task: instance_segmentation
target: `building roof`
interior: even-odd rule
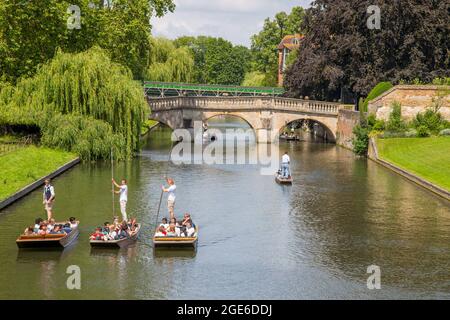
[[[283,50],[285,48],[292,50],[299,48],[300,42],[304,37],[304,36],[300,34],[296,34],[294,35],[286,35],[280,43],[278,47],[279,50]]]

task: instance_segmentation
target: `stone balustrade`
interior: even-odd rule
[[[305,100],[284,98],[262,97],[172,97],[170,98],[160,98],[156,99],[148,98],[149,104],[153,112],[181,109],[189,109],[233,111],[239,110],[242,111],[253,111],[257,110],[266,111],[278,111],[299,112],[334,115],[338,115],[339,110],[345,107],[339,103]]]

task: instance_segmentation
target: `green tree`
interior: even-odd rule
[[[271,85],[275,86],[277,82],[278,60],[277,47],[285,35],[301,33],[301,25],[304,15],[304,9],[301,7],[294,7],[289,15],[284,12],[277,13],[274,19],[267,18],[264,23],[263,29],[257,34],[253,35],[251,39],[252,43],[251,47],[253,59],[252,71],[259,71],[269,75],[265,78],[270,81]]]
[[[373,87],[381,81],[391,81],[394,85],[402,79],[408,82],[416,78],[421,82],[428,83],[436,77],[448,76],[450,68],[449,50],[450,46],[450,24],[448,23],[449,1],[428,1],[402,0],[395,1],[381,0],[376,3],[381,8],[382,22],[381,29],[370,30],[367,26],[367,8],[375,2],[368,0],[316,0],[306,12],[305,21],[302,27],[306,30],[306,35],[301,44],[298,59],[286,73],[285,86],[295,96],[309,96],[315,99],[338,99],[342,89],[353,93],[355,97],[366,96]]]
[[[251,58],[250,50],[243,46],[235,46],[230,42],[221,38],[217,38],[201,36],[199,37],[182,37],[175,40],[176,47],[188,47],[193,53],[195,65],[195,71],[194,82],[198,83],[213,84],[240,85],[244,79],[245,73],[249,70]]]
[[[42,140],[47,146],[64,148],[69,151],[76,151],[86,159],[104,158],[109,156],[109,148],[114,147],[118,158],[130,157],[140,148],[139,141],[142,123],[148,110],[148,106],[142,94],[142,88],[139,82],[132,80],[132,75],[128,68],[111,61],[106,51],[97,46],[85,52],[74,54],[58,52],[51,62],[43,65],[33,77],[20,80],[16,87],[4,86],[0,93],[0,111],[2,123],[12,125],[34,125],[40,127],[43,134]],[[109,137],[109,132],[115,136]]]
[[[170,40],[162,38],[152,38],[151,41],[152,45],[151,60],[146,79],[150,81],[177,82],[191,82],[194,77],[194,60],[192,52],[188,47],[182,47],[176,48],[173,42]]]
[[[38,65],[46,62],[54,56],[58,47],[67,52],[82,52],[96,45],[108,50],[113,60],[129,67],[136,79],[142,79],[147,69],[151,47],[148,41],[151,29],[150,20],[152,15],[162,16],[165,12],[174,10],[173,0],[115,0],[110,2],[114,5],[104,6],[103,1],[81,0],[43,0],[37,1],[5,0],[0,3],[0,76],[7,81],[14,83],[21,77],[31,76],[36,72]],[[81,29],[70,29],[66,26],[70,15],[67,11],[70,5],[78,5],[81,11]],[[98,4],[92,8],[91,2]]]

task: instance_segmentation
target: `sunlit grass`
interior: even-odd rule
[[[430,138],[406,138],[378,139],[377,143],[380,158],[396,165],[403,169],[443,188],[450,191],[450,137],[434,137]]]
[[[0,156],[0,200],[4,199],[37,180],[51,173],[68,162],[75,159],[77,156],[71,153],[44,148],[40,148],[33,146],[29,146]]]

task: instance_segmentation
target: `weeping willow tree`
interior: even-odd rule
[[[176,48],[172,41],[162,38],[151,38],[151,44],[152,50],[150,60],[150,66],[147,73],[147,79],[150,81],[175,82],[191,82],[194,76],[194,58],[189,48],[185,47]]]
[[[112,62],[107,54],[101,48],[95,47],[85,52],[77,54],[70,54],[58,52],[53,60],[39,68],[35,76],[31,78],[21,80],[13,90],[7,87],[0,91],[0,106],[3,117],[3,122],[29,125],[32,124],[40,126],[43,137],[42,142],[47,145],[78,152],[84,159],[108,158],[110,151],[106,148],[113,147],[118,158],[126,158],[132,156],[134,152],[139,151],[139,139],[141,127],[148,108],[140,84],[132,80],[132,75],[128,68]]]

